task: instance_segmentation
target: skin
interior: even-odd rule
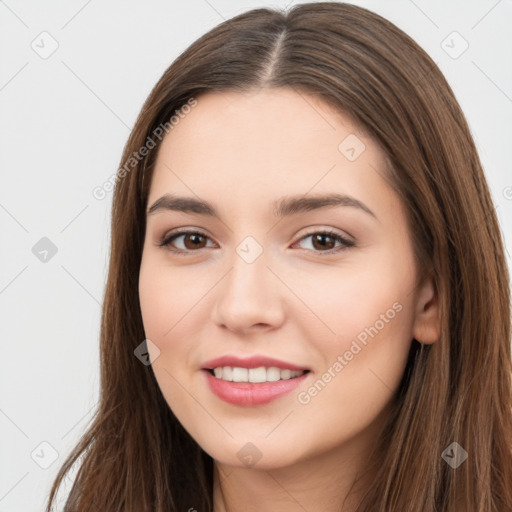
[[[349,490],[359,472],[363,471],[399,384],[413,337],[423,343],[434,343],[439,337],[438,303],[432,282],[416,283],[418,273],[404,207],[386,179],[384,153],[353,121],[312,96],[286,89],[263,89],[244,93],[207,93],[164,139],[160,147],[148,199],[148,207],[167,192],[206,200],[216,205],[222,220],[191,213],[161,210],[148,216],[139,283],[140,302],[146,337],[154,343],[152,368],[164,397],[183,426],[215,462],[214,511],[328,511],[353,511],[367,480],[362,479],[349,496]],[[227,354],[245,357],[259,353],[311,369],[304,383],[296,390],[265,405],[245,407],[225,403],[210,391],[201,368],[206,360]],[[351,195],[366,205],[376,217],[350,205],[325,208],[278,219],[273,217],[271,202],[285,196],[333,192]],[[365,328],[373,325],[397,302],[402,309],[337,373],[332,366]],[[205,239],[176,238],[173,247],[190,251],[182,256],[157,243],[175,228],[198,229],[207,235]],[[327,238],[327,245],[315,244],[313,234],[328,228],[356,244],[328,256],[321,251],[342,246],[339,241]],[[235,249],[249,235],[262,247],[263,253],[249,265]],[[364,151],[352,162],[337,147],[351,133],[366,145]],[[330,367],[335,376],[307,403],[299,403],[298,394],[307,391]],[[261,458],[251,467],[236,454],[250,441]]]

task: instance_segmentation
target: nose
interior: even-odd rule
[[[248,262],[235,253],[232,262],[232,268],[216,287],[216,299],[213,311],[213,321],[218,325],[231,331],[247,333],[252,330],[260,330],[277,328],[283,323],[285,314],[284,307],[284,301],[285,287],[276,275],[275,270],[270,268],[264,251],[254,262]]]

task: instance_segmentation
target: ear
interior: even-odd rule
[[[413,337],[419,342],[423,344],[431,344],[439,340],[441,331],[440,324],[439,298],[435,287],[432,278],[425,280],[419,289],[416,295],[416,314],[413,326]]]

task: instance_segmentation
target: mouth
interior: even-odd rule
[[[229,382],[242,383],[242,382],[255,383],[264,383],[281,381],[295,379],[311,371],[307,369],[301,370],[295,370],[284,368],[285,369],[272,366],[268,367],[262,366],[254,368],[250,368],[231,366],[216,366],[218,367],[204,369],[211,375],[217,379]]]
[[[202,372],[210,391],[223,401],[238,407],[252,407],[264,405],[290,394],[305,382],[311,370],[293,370],[288,368],[268,367],[262,366],[253,368],[224,366],[216,366],[212,368],[203,368]]]
[[[206,379],[206,383],[214,394],[222,400],[236,406],[249,407],[263,405],[289,394],[298,387],[304,384],[311,370],[291,362],[278,359],[259,354],[255,354],[249,357],[242,357],[233,354],[229,354],[204,362],[200,368]]]

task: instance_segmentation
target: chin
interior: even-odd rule
[[[299,462],[300,454],[297,453],[297,443],[292,443],[288,446],[282,444],[276,445],[268,440],[263,439],[260,441],[256,440],[252,441],[241,441],[233,440],[233,442],[223,447],[217,445],[210,450],[208,447],[202,447],[214,460],[220,464],[236,468],[266,470],[277,469],[287,467]]]

